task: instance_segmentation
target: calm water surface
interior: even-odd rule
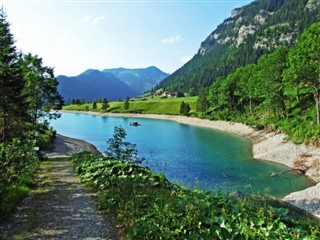
[[[128,132],[126,141],[137,144],[139,156],[146,159],[144,164],[156,172],[163,172],[169,180],[190,187],[199,187],[213,190],[249,192],[257,192],[278,197],[283,196],[291,192],[300,190],[312,185],[311,181],[305,177],[291,172],[283,174],[277,177],[271,177],[271,174],[290,169],[285,166],[270,162],[252,159],[251,143],[245,139],[226,133],[209,129],[180,124],[172,121],[121,117],[106,117],[74,113],[63,113],[61,118],[50,123],[60,134],[85,140],[93,144],[103,153],[107,148],[107,140],[112,137],[114,126],[122,126]],[[128,125],[134,121],[140,122],[141,126],[135,127]]]

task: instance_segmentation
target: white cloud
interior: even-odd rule
[[[181,59],[180,59],[183,64],[184,64],[191,60],[192,58],[192,56],[182,56]]]
[[[170,44],[182,41],[183,39],[181,35],[174,35],[176,36],[167,37],[169,38],[165,38],[161,41],[163,42],[161,43]]]
[[[97,16],[95,17],[94,17],[92,22],[94,25],[101,21],[105,20],[105,16]]]
[[[85,23],[89,23],[93,25],[95,25],[99,23],[101,21],[105,20],[105,16],[87,16],[83,18],[83,22]]]

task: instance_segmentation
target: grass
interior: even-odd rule
[[[136,113],[155,114],[180,115],[180,106],[183,101],[189,104],[191,109],[190,114],[194,113],[196,109],[196,105],[197,97],[170,98],[162,99],[159,97],[155,97],[155,98],[132,100],[130,102],[128,110],[124,109],[124,102],[110,102],[107,112],[120,113]],[[84,111],[92,111],[101,112],[102,103],[97,103],[97,109],[92,109],[92,103],[86,103],[88,104],[76,105],[72,105],[64,106],[63,110]]]
[[[21,185],[11,185],[6,188],[6,193],[1,200],[1,204],[0,209],[1,214],[4,215],[8,214],[13,211],[19,202],[25,198],[28,194],[30,190],[27,186]]]

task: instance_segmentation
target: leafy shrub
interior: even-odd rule
[[[127,134],[124,128],[120,126],[116,126],[115,125],[114,130],[113,138],[111,138],[107,141],[108,147],[107,151],[105,152],[107,156],[124,161],[134,162],[136,163],[140,163],[144,160],[137,157],[138,151],[136,148],[136,144],[129,143],[124,141],[126,137]]]
[[[215,193],[198,190],[190,190],[180,186],[172,184],[162,175],[155,174],[148,169],[129,162],[120,161],[89,153],[81,153],[72,156],[73,161],[82,180],[100,191],[99,198],[101,208],[115,214],[120,222],[125,226],[125,230],[130,239],[320,239],[319,227],[309,225],[309,222],[305,219],[301,221],[291,216],[289,209],[268,205],[268,199],[256,196],[246,197],[233,197],[219,193]]]
[[[41,150],[51,150],[53,149],[53,145],[54,139],[56,135],[56,131],[50,128],[45,124],[39,124],[38,123],[37,128],[39,134],[37,138],[37,144]]]
[[[39,163],[39,158],[37,154],[34,149],[35,145],[35,141],[25,141],[18,139],[12,139],[12,141],[10,142],[0,144],[0,214],[5,214],[11,211],[16,204],[23,198],[28,190],[28,186],[33,185],[34,183],[34,175],[36,170]]]

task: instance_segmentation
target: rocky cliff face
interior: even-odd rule
[[[270,50],[285,45],[290,45],[294,44],[299,34],[299,30],[297,26],[292,27],[289,22],[284,19],[280,22],[272,23],[267,20],[278,11],[287,1],[278,1],[281,2],[276,9],[260,9],[257,4],[264,1],[256,1],[251,4],[242,8],[237,8],[231,11],[231,17],[227,19],[214,31],[207,38],[201,45],[197,54],[204,55],[210,51],[214,44],[227,44],[238,47],[248,39],[248,37],[253,36],[256,34],[253,46],[256,49],[262,48]],[[314,12],[320,7],[320,0],[308,0],[304,5],[304,10],[308,12]],[[257,7],[253,8],[255,4]],[[268,5],[264,6],[268,8]]]
[[[306,8],[310,11],[315,11],[317,8],[318,7],[320,6],[320,0],[309,0],[307,4],[306,3]]]
[[[202,87],[208,87],[217,77],[226,75],[233,71],[237,68],[244,65],[256,62],[263,54],[267,54],[280,47],[293,46],[302,32],[313,23],[320,21],[320,0],[256,0],[245,6],[233,10],[230,17],[226,19],[202,42],[198,51],[194,58],[181,68],[160,83],[159,87],[173,91],[178,90],[193,93]]]

